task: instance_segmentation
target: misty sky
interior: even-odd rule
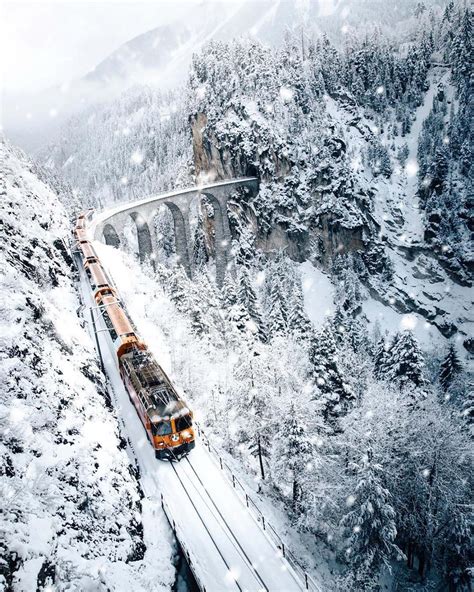
[[[2,76],[1,84],[3,91],[13,94],[40,90],[84,75],[121,44],[141,33],[183,17],[189,9],[200,4],[203,0],[141,0],[133,2],[122,0],[93,0],[89,1],[65,0],[0,0],[0,43]]]

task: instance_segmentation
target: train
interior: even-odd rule
[[[78,214],[73,232],[75,251],[88,278],[96,307],[100,312],[112,342],[121,379],[141,421],[157,458],[164,460],[179,460],[195,447],[195,434],[193,426],[193,414],[184,400],[180,397],[168,376],[138,334],[125,308],[118,298],[117,290],[101,263],[97,254],[87,235],[87,223],[93,215],[93,209]]]

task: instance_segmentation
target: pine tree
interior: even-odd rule
[[[374,462],[372,450],[369,448],[366,455],[354,466],[358,476],[358,480],[353,496],[350,496],[351,510],[341,519],[341,525],[347,529],[349,536],[348,558],[356,567],[376,569],[382,564],[389,565],[390,560],[394,557],[401,557],[403,554],[394,542],[397,536],[396,523],[396,514],[391,502],[391,496],[388,490],[384,487],[382,467]]]
[[[237,297],[236,284],[231,272],[227,271],[225,275],[221,290],[221,297],[222,305],[224,309],[228,309],[235,305],[237,301]]]
[[[243,307],[247,310],[250,320],[249,327],[252,331],[261,341],[265,342],[267,338],[264,328],[262,318],[260,312],[256,294],[251,284],[249,272],[246,267],[242,267],[239,274],[238,296],[238,300]]]
[[[303,338],[307,337],[311,327],[311,324],[304,308],[304,299],[300,279],[296,278],[293,289],[290,295],[290,302],[288,316],[288,327],[291,333],[300,337]]]
[[[198,218],[197,225],[195,230],[193,248],[193,262],[196,268],[202,268],[207,262],[209,258],[206,248],[204,231],[203,228],[203,219],[201,213]]]
[[[426,385],[425,372],[425,365],[423,355],[417,342],[411,331],[405,331],[396,335],[387,354],[386,366],[387,368],[386,378],[395,380],[403,387],[415,386],[416,387],[423,387]]]
[[[337,357],[337,350],[331,327],[328,322],[318,333],[314,333],[311,339],[309,352],[310,374],[316,390],[315,397],[321,410],[321,414],[326,423],[335,425],[338,418],[346,413],[352,404],[354,396],[344,381],[338,366]]]
[[[432,186],[435,187],[439,186],[443,186],[447,178],[449,169],[449,154],[446,147],[442,145],[437,148],[432,162],[430,168],[430,173],[432,180]]]
[[[180,312],[185,312],[189,311],[188,292],[188,280],[186,273],[181,265],[177,265],[172,271],[170,278],[168,291],[169,290],[170,297]]]
[[[237,265],[241,267],[245,266],[249,266],[255,255],[254,242],[254,237],[249,227],[247,226],[241,226],[238,240],[235,246],[235,258]]]
[[[268,303],[267,324],[269,332],[272,337],[278,335],[284,334],[287,328],[286,320],[284,314],[284,308],[281,283],[277,277],[271,277],[271,285]]]
[[[312,444],[303,422],[296,415],[295,405],[291,403],[286,416],[288,420],[282,423],[279,432],[279,437],[275,439],[275,445],[271,465],[273,482],[280,488],[287,486],[291,492],[290,494],[292,509],[296,512],[301,509],[301,503],[304,492],[303,488],[304,476],[312,456]]]
[[[442,362],[440,367],[439,380],[442,387],[445,392],[447,391],[455,378],[463,370],[462,364],[458,357],[456,350],[452,342],[449,346],[448,351]]]
[[[247,335],[250,333],[254,334],[251,328],[253,328],[250,317],[246,308],[237,300],[235,304],[231,306],[227,312],[226,317],[231,324],[242,334]]]
[[[470,570],[472,563],[472,519],[462,511],[455,512],[448,524],[448,531],[446,535],[445,560],[447,575],[453,590],[460,589],[470,590],[471,578]]]
[[[387,370],[388,356],[388,351],[389,347],[385,338],[381,337],[377,343],[375,348],[374,359],[374,373],[377,379],[385,379],[385,374]]]

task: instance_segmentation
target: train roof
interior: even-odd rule
[[[184,401],[180,399],[166,374],[156,361],[149,351],[140,351],[135,349],[131,352],[122,358],[124,364],[128,366],[129,370],[133,371],[141,387],[146,399],[148,416],[152,422],[157,422],[176,418],[188,415],[190,411]]]
[[[134,329],[128,317],[120,304],[113,295],[102,296],[101,302],[112,324],[114,329],[118,336],[133,334],[135,333]]]
[[[85,258],[97,258],[96,252],[89,241],[80,241],[80,247]]]
[[[87,269],[90,271],[92,279],[96,287],[104,286],[109,285],[109,281],[100,263],[98,262],[92,262],[87,264]]]

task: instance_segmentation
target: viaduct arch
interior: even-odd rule
[[[136,226],[140,261],[144,261],[155,253],[156,243],[153,239],[154,233],[154,219],[158,209],[163,204],[167,206],[172,214],[175,233],[176,252],[179,261],[191,278],[193,276],[192,245],[190,229],[190,207],[194,198],[206,197],[212,205],[214,210],[216,278],[218,285],[222,284],[230,254],[231,238],[227,206],[230,195],[238,188],[243,188],[254,196],[258,190],[258,179],[253,177],[247,177],[186,189],[149,197],[141,200],[123,204],[107,210],[95,217],[92,226],[95,240],[104,240],[107,244],[118,247],[126,225],[131,217]]]

